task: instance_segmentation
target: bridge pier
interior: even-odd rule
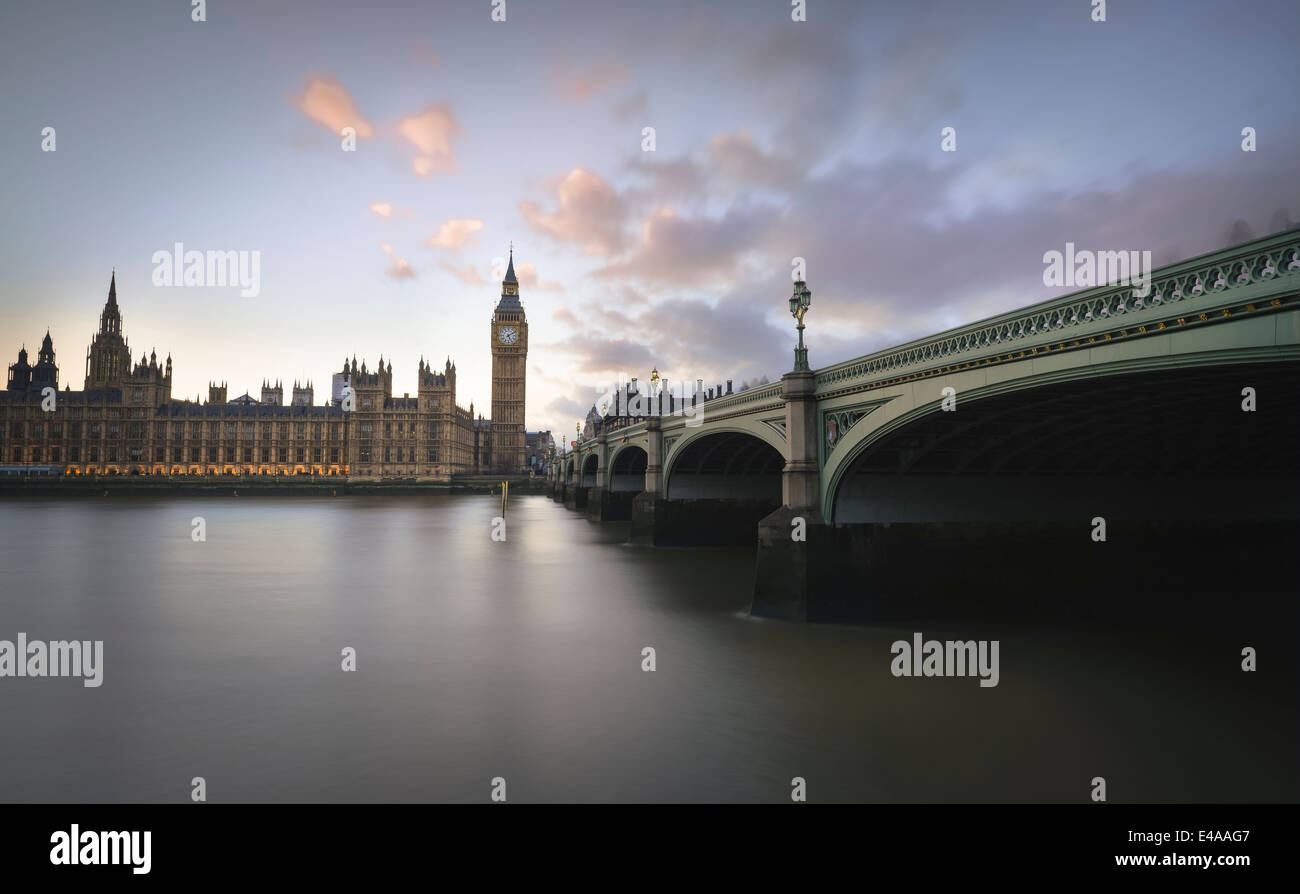
[[[571,484],[566,486],[564,497],[564,504],[566,508],[577,510],[585,510],[588,502],[588,489],[580,486],[579,484]]]
[[[586,515],[589,520],[601,521],[606,504],[606,492],[608,476],[607,461],[607,436],[602,433],[597,439],[594,452],[597,460],[594,485],[587,485],[586,508]]]
[[[587,518],[592,521],[626,521],[632,518],[632,503],[640,489],[636,487],[629,487],[626,477],[617,480],[612,466],[607,435],[602,435],[598,440],[596,452],[599,463],[596,474],[597,486],[588,488],[587,503]]]
[[[637,495],[629,491],[619,492],[600,487],[595,487],[588,490],[587,503],[587,518],[593,521],[625,521],[631,519],[633,500]]]
[[[661,517],[659,505],[663,500],[663,445],[662,420],[655,415],[646,420],[647,444],[647,464],[645,474],[644,490],[633,498],[630,509],[632,525],[628,542],[639,545],[656,545],[655,533],[661,523],[656,521]]]
[[[553,460],[552,481],[552,487],[551,496],[553,500],[562,504],[565,498],[565,490],[566,484],[564,466],[562,458],[557,458]]]
[[[751,609],[751,615],[776,619],[804,621],[819,620],[834,612],[833,595],[847,586],[859,592],[863,584],[859,573],[841,577],[845,558],[840,552],[844,545],[837,529],[825,524],[819,513],[783,506],[760,520],[757,526],[758,547],[755,583]]]
[[[807,370],[789,372],[782,377],[782,392],[785,403],[787,446],[786,464],[782,473],[782,506],[757,523],[758,552],[751,615],[801,621],[816,619],[818,594],[831,592],[827,578],[835,561],[836,537],[820,512],[820,473],[815,373]]]
[[[631,502],[631,529],[628,542],[639,545],[668,546],[749,546],[753,544],[755,526],[773,509],[773,502],[756,499],[739,500],[706,499],[670,500],[647,492],[637,495]]]

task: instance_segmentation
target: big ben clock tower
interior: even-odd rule
[[[513,252],[511,248],[509,264],[502,286],[502,293],[491,322],[492,380],[491,412],[492,452],[492,468],[493,472],[510,474],[522,472],[525,465],[525,384],[528,327],[524,310],[519,299],[518,284],[513,267]]]

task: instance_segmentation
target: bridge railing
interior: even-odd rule
[[[723,410],[729,410],[740,409],[752,404],[782,400],[782,384],[778,382],[760,386],[752,387],[746,390],[711,398],[704,402],[706,417],[708,412],[719,412]]]
[[[775,405],[782,403],[782,386],[780,381],[739,391],[705,398],[698,404],[692,405],[691,416],[698,414],[706,423],[711,414],[738,412],[745,412],[754,405],[769,404]],[[639,434],[646,429],[644,418],[639,418],[635,421],[611,420],[603,433],[621,438]],[[665,412],[661,417],[666,423],[688,417],[679,409],[672,413]]]
[[[1300,283],[1300,229],[1284,232],[1151,271],[1149,292],[1144,296],[1137,295],[1133,284],[1110,284],[1076,292],[905,344],[816,370],[817,391],[821,393],[872,378],[887,379],[938,366],[963,364],[994,356],[1024,356],[1029,352],[1121,329],[1130,331],[1184,309],[1191,314],[1214,312],[1254,294],[1286,290],[1259,288],[1262,283]]]

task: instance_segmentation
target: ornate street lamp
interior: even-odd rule
[[[789,301],[790,312],[797,321],[797,328],[799,335],[798,345],[795,350],[795,371],[806,371],[810,369],[807,357],[807,350],[803,341],[803,333],[805,326],[803,320],[805,314],[810,307],[811,293],[803,280],[799,280],[794,283],[793,291]]]

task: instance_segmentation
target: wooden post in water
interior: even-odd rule
[[[501,518],[505,517],[508,505],[508,481],[502,481],[501,504]]]

